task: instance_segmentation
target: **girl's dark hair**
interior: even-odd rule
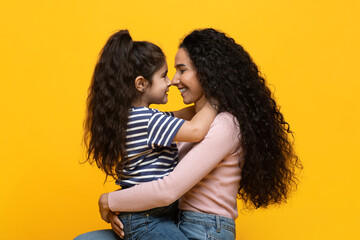
[[[242,173],[239,190],[239,197],[243,199],[246,207],[251,208],[267,207],[269,204],[285,202],[290,190],[296,186],[297,180],[295,173],[298,168],[302,168],[301,164],[293,149],[292,142],[293,135],[289,125],[285,120],[271,93],[257,67],[247,52],[231,38],[220,32],[213,29],[203,29],[194,31],[184,38],[179,47],[187,51],[197,71],[199,81],[204,90],[205,96],[209,101],[213,100],[217,103],[219,112],[228,112],[235,116],[240,126],[239,143],[243,150],[242,154],[244,160],[242,168]]]
[[[153,74],[165,64],[165,55],[159,47],[149,42],[143,41],[133,41],[127,30],[121,30],[112,35],[108,40],[102,50],[94,71],[87,99],[87,114],[84,125],[84,141],[86,145],[87,153],[87,160],[91,163],[96,162],[97,166],[106,173],[106,177],[111,176],[116,179],[120,177],[126,160],[125,142],[127,125],[131,103],[140,95],[135,86],[134,81],[138,76],[142,76],[149,81],[151,86]]]

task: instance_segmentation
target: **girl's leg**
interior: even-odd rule
[[[156,239],[157,240],[187,240],[186,236],[180,231],[175,223],[178,214],[177,201],[169,206],[152,209],[147,211],[131,213],[122,213],[118,216],[120,220],[124,225],[125,238],[129,239],[150,240]]]
[[[188,239],[195,240],[202,240],[206,239],[219,240],[235,240],[235,220],[231,219],[225,217],[209,214],[195,212],[189,211],[181,211],[180,216],[180,220],[178,224],[180,230],[185,234]]]
[[[76,237],[74,240],[121,240],[121,239],[113,230],[109,229],[107,230],[102,230],[94,231],[82,234]]]
[[[145,238],[150,240],[150,239],[177,240],[186,240],[188,239],[180,230],[175,223],[176,222],[172,219],[166,218],[162,219],[156,219],[153,223],[149,225],[151,229],[151,233],[149,236],[152,234],[156,234],[156,236],[152,238]]]
[[[131,219],[131,223],[130,228],[124,229],[125,233],[125,239],[152,240],[156,239],[157,240],[187,240],[187,238],[179,229],[176,224],[173,216],[156,216],[146,215],[132,214]]]
[[[141,212],[122,213],[118,216],[124,227],[125,236],[122,240],[187,240],[188,239],[179,229],[175,223],[175,221],[177,214],[177,202],[167,207],[163,207]],[[95,231],[83,234],[73,240],[120,240],[120,238],[113,230],[102,230],[98,231]]]

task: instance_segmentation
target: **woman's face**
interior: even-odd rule
[[[176,72],[172,80],[172,84],[176,86],[180,91],[183,98],[183,102],[186,104],[196,103],[200,100],[204,99],[204,93],[203,89],[198,80],[197,76],[197,72],[186,50],[182,48],[180,48],[177,53],[175,57],[175,64]]]

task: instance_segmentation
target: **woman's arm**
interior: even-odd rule
[[[214,121],[206,137],[201,142],[194,146],[169,175],[155,181],[144,183],[124,190],[112,192],[108,194],[108,205],[110,210],[114,212],[121,211],[142,211],[157,207],[166,206],[175,201],[194,186],[223,160],[227,156],[233,153],[237,148],[239,142],[238,137],[239,130],[230,114],[219,114]]]

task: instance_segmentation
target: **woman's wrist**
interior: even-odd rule
[[[105,193],[101,195],[99,199],[99,204],[102,209],[106,210],[110,210],[109,203],[108,204],[108,199],[109,193]]]

